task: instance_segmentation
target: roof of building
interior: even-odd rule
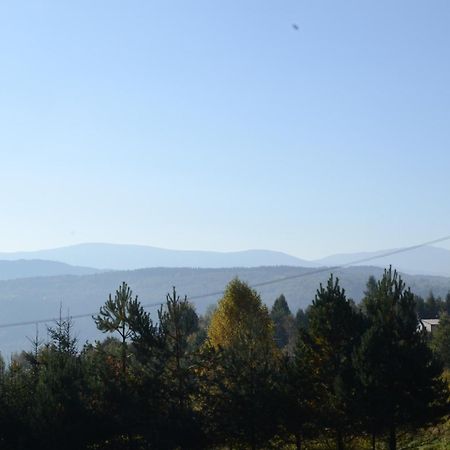
[[[440,319],[421,319],[421,321],[425,324],[434,325],[438,325]]]

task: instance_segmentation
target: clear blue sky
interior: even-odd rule
[[[85,242],[138,243],[171,248],[225,250],[267,247],[310,259],[337,252],[372,250],[409,245],[450,233],[450,4],[447,0],[305,1],[254,0],[68,1],[11,0],[0,3],[0,203],[2,207],[0,251],[36,249]]]

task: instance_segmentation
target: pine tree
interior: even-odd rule
[[[360,338],[362,323],[361,317],[351,301],[346,297],[345,292],[339,285],[339,281],[331,275],[325,288],[321,285],[309,310],[309,324],[308,331],[317,354],[315,372],[317,376],[317,382],[323,386],[325,399],[321,416],[321,424],[332,431],[336,440],[337,449],[342,450],[344,446],[344,435],[355,432],[355,406],[353,402],[353,394],[355,382],[352,366],[352,353]]]
[[[110,294],[104,306],[101,307],[98,315],[94,317],[95,322],[99,330],[106,333],[112,333],[117,332],[121,340],[121,366],[123,379],[125,378],[127,366],[127,362],[128,342],[134,333],[133,326],[137,320],[137,316],[145,316],[137,296],[133,299],[132,289],[124,282],[116,291],[114,300]]]
[[[159,318],[164,348],[162,358],[164,367],[162,385],[165,405],[167,412],[167,418],[166,443],[159,443],[159,448],[167,444],[167,448],[200,448],[203,440],[199,414],[194,410],[192,401],[196,394],[197,388],[197,381],[194,373],[196,365],[195,356],[192,352],[195,335],[198,330],[199,319],[192,304],[188,301],[187,297],[181,298],[173,287],[172,293],[167,294],[165,304],[159,312]]]
[[[183,411],[188,394],[189,368],[190,365],[188,349],[189,343],[189,337],[198,330],[198,317],[192,305],[188,301],[186,296],[182,300],[177,294],[175,286],[171,294],[167,294],[165,308],[160,310],[159,317],[168,356],[167,367],[170,371],[170,378],[175,381],[174,391],[178,406]]]
[[[320,354],[309,334],[306,330],[300,328],[293,356],[285,358],[281,373],[283,377],[281,385],[282,389],[281,410],[281,420],[283,428],[293,437],[297,450],[301,450],[306,439],[315,436],[317,428],[315,425],[318,421],[318,413],[321,409],[321,405],[327,401],[321,386],[316,370],[321,365]]]
[[[94,369],[102,374],[100,389],[100,400],[104,402],[101,409],[96,411],[100,417],[99,423],[109,422],[112,426],[110,430],[112,437],[120,442],[125,442],[132,446],[137,437],[147,435],[146,430],[148,422],[144,417],[155,405],[154,396],[144,396],[149,385],[157,386],[153,363],[155,356],[162,357],[153,351],[160,343],[159,328],[154,326],[149,314],[144,309],[140,303],[137,296],[134,297],[131,289],[124,281],[116,292],[114,298],[110,295],[104,306],[100,307],[100,312],[94,319],[98,329],[106,333],[118,333],[120,342],[112,339],[108,341],[108,346],[97,346],[100,354],[93,360],[95,364]]]
[[[389,437],[388,443],[390,450],[395,450],[397,443],[397,430],[405,427],[413,429],[431,422],[441,415],[446,406],[447,390],[441,379],[442,369],[433,356],[427,344],[425,334],[419,330],[414,295],[405,285],[400,276],[389,268],[378,283],[376,289],[365,301],[368,326],[354,355],[354,366],[362,387],[361,405],[367,431],[374,436],[388,433]]]

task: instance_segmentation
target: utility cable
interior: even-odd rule
[[[339,265],[322,267],[304,272],[261,282],[255,283],[250,287],[255,288],[280,283],[290,280],[303,278],[309,276],[319,274],[326,272],[331,272],[351,266],[358,265],[391,256],[415,250],[427,246],[450,240],[450,234],[443,237],[418,244],[389,251],[379,254],[355,260]],[[18,322],[0,324],[0,329],[54,322],[59,319],[54,317],[54,318],[41,319]],[[188,297],[189,301],[224,295],[225,290],[221,290]],[[96,316],[98,312],[73,315],[68,316],[72,320]],[[163,302],[141,304],[144,309],[162,306]]]

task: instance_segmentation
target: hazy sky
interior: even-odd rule
[[[85,242],[137,243],[172,248],[222,250],[269,248],[309,258],[340,252],[380,249],[414,244],[450,233],[450,1],[421,1],[219,0],[64,1],[12,0],[0,3],[0,203],[0,251],[28,250]]]

